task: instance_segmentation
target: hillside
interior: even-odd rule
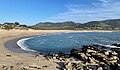
[[[111,20],[98,21],[92,21],[84,24],[83,27],[83,28],[94,29],[120,29],[120,19],[113,19]]]
[[[37,29],[71,29],[69,30],[74,29],[81,24],[70,21],[67,21],[69,22],[57,22],[59,23],[46,22],[43,23],[41,22],[33,26],[32,27],[32,28]]]
[[[120,28],[120,19],[111,19],[113,20],[109,20],[97,21],[93,21],[81,24],[82,23],[76,23],[71,21],[65,22],[54,23],[52,22],[45,22],[43,23],[41,22],[35,25],[31,26],[31,28],[36,29],[92,29],[105,30],[119,30]]]
[[[41,22],[37,24],[32,26],[22,25],[18,22],[10,23],[6,22],[2,24],[0,24],[0,28],[3,29],[28,29],[29,28],[36,29],[40,30],[38,29],[47,30],[80,30],[78,29],[83,30],[81,29],[85,30],[83,29],[88,30],[120,30],[120,19],[111,19],[113,20],[109,20],[97,21],[91,21],[86,23],[82,23],[81,25],[81,23],[77,23],[72,21],[60,22],[55,23],[51,22]]]

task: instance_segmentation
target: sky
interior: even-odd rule
[[[91,21],[105,20],[108,19],[119,19],[120,17],[120,0],[0,0],[0,23],[9,22],[19,22],[23,24],[32,25],[33,25],[40,22],[55,22],[72,21],[76,22],[85,23]]]

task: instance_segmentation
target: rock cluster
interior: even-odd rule
[[[84,45],[81,49],[81,50],[76,49],[72,49],[71,52],[71,54],[70,55],[80,60],[72,62],[71,61],[67,62],[65,62],[65,69],[68,70],[85,70],[89,69],[94,70],[120,70],[120,60],[119,62],[120,56],[119,58],[120,52],[120,48],[116,48],[106,49],[105,46],[95,45]],[[120,45],[116,44],[112,44],[119,47]]]

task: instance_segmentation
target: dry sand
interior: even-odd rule
[[[0,70],[5,70],[3,69],[9,68],[13,66],[14,69],[17,70],[24,70],[24,68],[31,70],[39,70],[37,69],[41,70],[39,69],[44,70],[57,70],[56,66],[60,66],[58,65],[56,60],[46,60],[46,58],[44,58],[41,54],[39,57],[35,58],[35,55],[24,53],[16,53],[10,50],[3,45],[8,41],[13,39],[22,37],[26,36],[39,35],[51,33],[62,32],[92,32],[90,31],[80,31],[64,30],[0,30]],[[104,32],[102,31],[93,31],[96,32]],[[15,45],[11,44],[9,45],[13,46]],[[33,68],[33,67],[37,67],[38,68]]]

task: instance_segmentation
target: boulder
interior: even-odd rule
[[[71,62],[67,62],[66,64],[65,62],[65,69],[68,70],[72,70],[73,69],[72,64]]]
[[[83,45],[82,47],[82,51],[84,52],[88,51],[86,50],[88,49],[96,51],[100,51],[102,49],[98,48],[101,46],[99,45]]]
[[[97,53],[97,51],[89,49],[87,49],[86,53]]]
[[[76,55],[81,52],[79,51],[81,50],[76,49],[72,49],[70,52],[72,56]]]
[[[120,47],[120,44],[112,44],[112,46]]]
[[[111,48],[112,51],[115,51],[119,56],[120,54],[120,48]]]
[[[100,66],[104,69],[102,70],[111,70],[109,65],[105,64],[103,64]]]
[[[104,51],[104,53],[107,57],[111,51]]]
[[[91,57],[91,54],[88,53],[84,54],[88,57]]]
[[[83,67],[86,65],[81,62],[77,61],[75,61],[69,62],[71,61],[67,62],[63,65],[65,65],[65,69],[68,70],[83,70]]]
[[[98,70],[103,70],[103,68],[102,67],[98,67]]]
[[[8,57],[11,57],[11,55],[9,54],[5,55]]]
[[[87,66],[87,70],[98,70],[98,64],[88,64]]]
[[[84,61],[84,56],[86,59],[86,55],[84,53],[80,53],[80,51],[76,49],[72,49],[71,52],[71,56],[72,56],[79,59]]]

